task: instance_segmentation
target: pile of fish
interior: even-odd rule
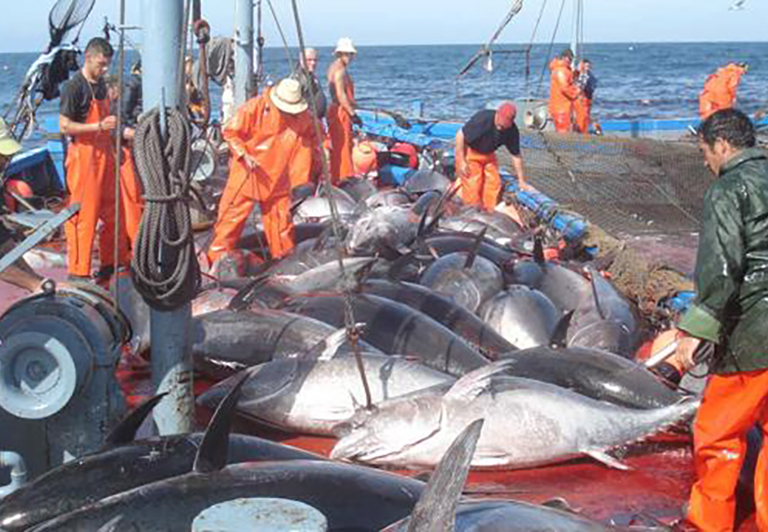
[[[229,278],[223,283],[241,288],[227,306],[195,316],[193,349],[198,369],[217,379],[241,371],[211,388],[198,402],[213,408],[230,392],[233,383],[246,376],[237,410],[241,415],[288,432],[340,437],[331,457],[335,459],[402,468],[432,468],[463,427],[475,419],[486,419],[472,466],[509,469],[535,467],[587,455],[613,467],[625,467],[608,453],[692,417],[699,403],[669,388],[632,359],[641,339],[640,321],[634,305],[590,265],[544,261],[540,241],[502,212],[488,213],[464,206],[453,195],[449,180],[419,173],[419,187],[379,190],[368,179],[350,179],[331,193],[338,206],[340,231],[333,232],[328,196],[304,190],[294,208],[297,223],[308,238],[299,242],[293,253],[248,278]],[[353,319],[357,346],[346,331]]]

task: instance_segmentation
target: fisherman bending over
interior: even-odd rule
[[[223,130],[223,137],[229,144],[232,159],[229,177],[219,205],[218,218],[214,228],[214,236],[208,254],[211,263],[234,250],[245,223],[257,200],[260,204],[264,229],[272,258],[277,259],[287,254],[294,246],[290,204],[292,162],[298,150],[313,146],[314,137],[312,119],[307,111],[308,105],[302,95],[299,83],[293,79],[284,79],[275,87],[245,103],[237,112],[231,123]]]
[[[710,75],[705,82],[704,88],[699,96],[700,117],[703,121],[718,110],[733,108],[736,103],[737,91],[742,75],[746,74],[749,66],[745,63],[730,63],[724,67],[718,69],[715,73]]]
[[[81,203],[80,211],[65,223],[69,273],[72,278],[89,279],[91,274],[91,258],[96,230],[99,219],[103,222],[99,238],[99,260],[101,268],[96,277],[106,282],[114,270],[115,245],[118,249],[118,266],[127,266],[131,260],[125,231],[121,229],[115,243],[115,218],[114,145],[112,134],[117,124],[116,116],[110,111],[110,102],[104,76],[108,71],[114,51],[108,41],[98,37],[91,40],[86,47],[84,64],[81,70],[62,87],[60,105],[60,132],[71,138],[66,157],[67,184],[70,192],[70,203]]]
[[[461,197],[466,204],[480,207],[488,211],[495,210],[502,187],[495,151],[502,145],[506,146],[510,153],[520,188],[527,188],[525,172],[520,150],[520,137],[518,128],[515,124],[516,108],[511,102],[504,102],[497,111],[489,110],[478,111],[456,134],[456,164],[457,174],[461,181]]]
[[[352,156],[353,141],[352,132],[352,124],[361,125],[362,121],[356,113],[357,106],[355,99],[353,82],[348,72],[348,67],[356,55],[356,50],[350,38],[339,38],[335,51],[336,58],[330,66],[327,73],[331,103],[328,110],[328,125],[331,142],[331,158],[330,165],[331,177],[334,183],[354,175],[354,168]]]

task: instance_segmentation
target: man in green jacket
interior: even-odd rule
[[[687,519],[702,531],[732,531],[735,526],[735,491],[746,450],[746,434],[756,423],[768,436],[768,155],[756,146],[754,126],[746,115],[734,108],[715,112],[699,128],[699,143],[706,165],[718,178],[706,193],[695,274],[697,297],[678,325],[681,335],[678,352],[690,358],[701,341],[715,343],[715,356],[711,363],[712,370],[694,426],[694,456],[697,479],[692,488]],[[757,464],[754,481],[758,529],[768,531],[768,450],[764,447]]]

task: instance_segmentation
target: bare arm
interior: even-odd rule
[[[455,160],[457,176],[462,177],[467,173],[466,154],[466,144],[463,132],[463,129],[459,129],[456,135],[455,144]]]
[[[511,157],[512,163],[518,182],[520,188],[524,189],[528,188],[525,172],[523,160],[520,155],[512,155]]]
[[[351,116],[355,115],[356,111],[355,107],[355,103],[348,98],[346,88],[346,79],[345,70],[341,68],[338,68],[333,71],[332,80],[338,102],[341,107]]]
[[[103,131],[110,131],[115,129],[117,124],[116,116],[109,116],[97,123],[91,124],[78,123],[63,115],[60,115],[60,130],[62,134],[69,136],[76,137],[79,135],[91,133],[97,133]]]

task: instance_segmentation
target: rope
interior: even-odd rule
[[[531,38],[526,49],[526,70],[525,93],[530,95],[529,89],[530,67],[530,54],[541,22],[548,2],[548,0],[544,0],[537,19],[536,23],[532,32]]]
[[[335,237],[338,254],[338,261],[343,281],[344,319],[348,338],[351,343],[364,390],[366,398],[366,408],[371,409],[373,405],[371,392],[366,376],[358,341],[359,335],[355,320],[350,291],[351,281],[349,274],[346,270],[343,263],[344,253],[341,242],[341,226],[338,211],[333,193],[328,163],[322,145],[322,132],[320,122],[317,113],[317,100],[314,91],[309,90],[308,95],[312,111],[311,115],[322,163],[322,180],[329,204],[331,212],[332,229]],[[296,0],[292,0],[292,4],[300,50],[301,57],[304,57],[305,49],[303,34]],[[305,75],[310,76],[302,60],[299,64]]]
[[[564,9],[566,0],[562,0],[560,9],[556,23],[549,46],[547,54],[541,73],[537,87],[536,94],[541,94],[541,88],[546,71],[551,58],[552,52],[559,27]]]
[[[275,23],[282,40],[287,60],[290,66],[295,64],[291,55],[289,46],[278,17],[276,13],[272,4],[271,0],[267,0],[267,2],[273,17]]]
[[[144,188],[146,205],[141,222],[132,264],[133,279],[137,290],[152,308],[163,311],[173,310],[192,300],[197,294],[200,283],[199,265],[196,259],[189,209],[190,163],[190,133],[189,126],[181,111],[174,109],[169,110],[165,121],[167,134],[162,134],[159,109],[155,108],[142,114],[137,128],[134,143],[136,166]]]

